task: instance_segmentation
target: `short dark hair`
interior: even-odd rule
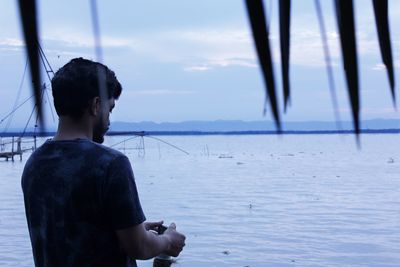
[[[104,65],[100,63],[81,58],[74,58],[56,72],[51,82],[55,109],[59,116],[70,116],[74,118],[80,118],[88,107],[92,98],[100,96],[99,81],[104,80],[103,78],[99,79],[99,75],[105,75],[105,82],[109,99],[112,98],[118,99],[121,93],[122,89],[121,85],[117,79],[114,72]]]

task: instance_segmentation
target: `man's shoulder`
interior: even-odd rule
[[[92,142],[93,146],[94,146],[93,151],[96,158],[98,157],[99,162],[105,162],[110,163],[116,160],[123,159],[123,161],[129,161],[126,155],[119,151],[110,147],[108,147],[104,145]]]
[[[95,176],[101,175],[110,171],[110,167],[112,170],[119,169],[121,170],[130,167],[130,161],[124,154],[117,150],[88,140],[78,139],[80,140],[62,141],[56,141],[48,140],[33,153],[29,158],[24,168],[23,176],[41,173],[51,173],[56,172],[60,175],[65,172],[77,172],[84,171],[86,174],[91,173]]]
[[[39,148],[32,154],[33,158],[50,157],[58,157],[66,159],[69,158],[84,158],[93,160],[102,163],[113,160],[116,158],[126,157],[124,154],[117,150],[94,142],[90,140],[84,139],[79,139],[75,140],[58,141],[48,140]]]
[[[98,143],[94,142],[90,140],[83,140],[80,144],[78,149],[80,153],[87,154],[88,157],[92,160],[99,163],[99,164],[103,164],[107,162],[110,162],[117,158],[126,158],[126,156],[121,152],[117,150]]]
[[[107,146],[90,141],[88,141],[88,145],[93,147],[92,148],[92,149],[101,154],[104,154],[109,156],[113,158],[120,157],[126,157],[123,153],[117,150]]]

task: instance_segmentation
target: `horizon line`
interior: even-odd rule
[[[275,130],[253,130],[255,131],[250,130],[246,131],[111,131],[106,133],[106,136],[115,136],[136,135],[143,136],[150,135],[171,136],[175,135],[178,136],[201,135],[285,135],[289,135],[326,134],[355,134],[355,130],[288,130],[279,132]],[[400,128],[389,128],[387,129],[361,129],[360,132],[362,134],[396,134],[400,133]],[[53,131],[39,132],[34,132],[26,132],[23,137],[45,137],[54,135],[57,132]],[[22,134],[19,132],[4,132],[0,133],[0,137],[18,137]]]

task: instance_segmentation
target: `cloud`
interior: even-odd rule
[[[93,57],[93,54],[84,53],[80,51],[70,51],[58,49],[46,49],[45,53],[59,56],[63,56],[71,58],[78,57],[90,58]]]
[[[250,33],[245,29],[233,29],[225,28],[217,29],[203,28],[205,29],[183,30],[178,30],[174,31],[166,32],[166,34],[176,39],[180,39],[203,44],[208,44],[214,46],[228,45],[237,44],[252,44]]]
[[[219,67],[239,66],[244,67],[254,68],[258,66],[254,61],[254,60],[235,58],[226,58],[220,57],[222,58],[210,58],[206,60],[206,63],[202,63],[201,65],[192,65],[184,68],[185,71],[190,72],[202,72],[214,69],[214,68]]]
[[[204,66],[205,65],[201,66],[192,66],[184,67],[184,71],[189,72],[202,72],[212,69],[212,68],[208,66]]]
[[[385,71],[387,70],[386,66],[382,63],[377,63],[370,69],[377,71]],[[400,60],[398,60],[394,59],[393,62],[393,67],[396,68],[400,68]]]
[[[189,95],[194,94],[197,92],[190,90],[179,90],[159,89],[154,89],[152,90],[128,90],[124,91],[123,95],[134,96],[151,96],[172,95]]]
[[[22,40],[13,38],[3,38],[5,39],[0,39],[0,51],[9,52],[13,51],[13,52],[17,51],[21,51],[21,50],[25,45],[25,44]]]
[[[292,31],[290,57],[291,63],[295,65],[315,67],[320,67],[325,66],[326,62],[325,63],[322,39],[319,31],[304,28],[304,29],[293,32]],[[367,32],[361,31],[356,32],[357,38],[357,50],[359,57],[374,57],[379,56],[379,44],[377,40]],[[334,66],[340,65],[342,55],[338,31],[327,31],[327,41],[331,59]],[[274,49],[274,57],[279,58],[280,56],[279,49]],[[274,44],[274,48],[279,48],[279,43],[277,40]]]
[[[217,58],[210,60],[210,65],[214,65],[223,67],[232,66],[240,66],[245,67],[254,68],[258,66],[258,64],[256,64],[254,59],[244,58],[226,58],[220,57],[222,58]]]
[[[377,107],[373,108],[363,107],[362,109],[361,107],[361,112],[366,115],[373,115],[377,116],[390,115],[397,117],[398,117],[398,114],[395,113],[395,108],[391,107]]]
[[[389,107],[361,107],[360,112],[360,114],[369,115],[380,116],[387,115],[394,116],[398,117],[398,114],[394,111],[396,111],[394,107],[393,107],[387,106]],[[345,113],[351,114],[351,108],[339,108],[338,112],[339,111],[340,113],[347,114]]]
[[[161,31],[138,33],[134,36],[126,37],[119,37],[103,34],[101,38],[103,47],[112,48],[116,48],[124,47],[129,49],[134,53],[141,57],[146,57],[161,62],[181,64],[184,71],[201,71],[210,70],[217,67],[239,66],[244,67],[256,67],[256,57],[254,53],[251,37],[246,29],[229,29],[225,28],[217,29],[205,29]],[[69,30],[67,29],[62,30],[58,29],[46,34],[46,40],[57,43],[57,46],[63,46],[81,48],[91,48],[95,45],[90,33]]]
[[[384,64],[380,63],[379,63],[372,67],[372,71],[373,70],[381,71],[386,70],[386,66]]]
[[[101,37],[102,46],[112,53],[113,49],[127,48],[128,52],[133,53],[136,57],[160,62],[177,64],[181,65],[183,70],[187,72],[200,72],[209,71],[219,68],[224,68],[233,66],[247,68],[254,68],[258,66],[258,61],[249,27],[233,28],[229,24],[212,28],[201,28],[166,30],[159,30],[151,32],[140,32],[132,36],[117,36],[105,33]],[[318,26],[306,21],[305,24],[292,29],[291,36],[290,61],[292,65],[315,67],[325,67],[324,50]],[[66,28],[49,29],[43,36],[42,41],[54,43],[52,49],[74,54],[79,49],[94,48],[94,39],[91,32]],[[357,46],[360,57],[365,56],[379,56],[379,47],[375,35],[370,33],[374,30],[364,29],[357,32]],[[327,30],[327,36],[332,63],[335,67],[341,63],[340,41],[336,30]],[[280,64],[279,37],[273,31],[271,36],[272,56],[274,63]],[[9,49],[18,48],[24,45],[22,40],[8,38],[0,41],[0,46],[5,46]],[[373,70],[378,70],[381,66],[375,66]]]
[[[71,47],[91,48],[94,47],[94,38],[92,34],[83,32],[75,31],[67,29],[60,29],[50,33],[44,36],[44,40],[62,43],[64,45]],[[124,38],[113,37],[113,36],[102,35],[100,39],[101,39],[101,45],[104,47],[116,47],[131,46],[132,40]]]
[[[0,45],[3,46],[17,47],[21,47],[25,45],[25,44],[22,40],[13,38],[7,38],[0,40]]]
[[[145,36],[140,36],[142,41],[135,49],[141,50],[144,47],[144,52],[163,61],[173,62],[178,63],[183,65],[183,69],[190,72],[197,71],[206,71],[221,67],[239,66],[242,67],[253,67],[257,66],[251,37],[246,29],[238,29],[234,30],[225,28],[219,29],[205,29],[183,30],[167,31],[158,33],[154,35],[150,34]]]
[[[183,70],[191,72],[202,71],[209,71],[217,68],[234,66],[246,68],[254,68],[258,66],[258,62],[249,28],[232,29],[226,26],[217,28],[178,29],[169,31],[159,31],[140,33],[134,36],[125,37],[102,34],[101,39],[102,46],[106,48],[117,49],[124,47],[139,56],[162,62],[181,64]],[[318,32],[310,30],[297,30],[292,33],[291,52],[291,62],[296,65],[315,66],[323,66],[325,63],[322,56],[322,46]],[[62,29],[50,30],[43,35],[42,42],[52,43],[52,49],[59,51],[58,54],[65,53],[76,53],[67,50],[94,48],[94,40],[91,33],[74,29],[64,28]],[[337,33],[328,31],[328,36],[332,57],[337,59],[339,55]],[[280,64],[279,39],[271,35],[271,42],[273,50],[273,61]],[[5,39],[0,44],[5,44],[16,47],[25,45],[21,40],[13,39]]]

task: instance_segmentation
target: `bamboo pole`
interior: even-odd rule
[[[14,161],[14,135],[12,138],[12,147],[11,156],[13,163]]]
[[[21,138],[18,138],[17,141],[17,150],[19,154],[20,158],[20,161],[22,161],[22,156],[21,141],[22,141]]]

